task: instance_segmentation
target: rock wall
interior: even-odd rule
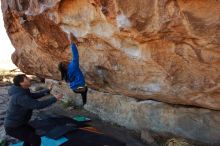
[[[128,0],[1,0],[6,30],[16,50],[12,57],[14,63],[24,72],[47,78],[60,79],[60,75],[57,69],[57,64],[61,61],[66,61],[71,60],[71,54],[69,46],[68,35],[72,32],[78,39],[78,47],[80,55],[80,65],[86,77],[87,84],[93,89],[112,94],[118,94],[144,100],[151,99],[174,104],[192,105],[216,110],[220,110],[220,94],[219,90],[220,86],[220,20],[220,1],[214,0],[132,0]]]
[[[150,100],[144,101],[139,101],[133,98],[128,97],[120,95],[114,95],[107,93],[99,92],[95,90],[88,90],[87,104],[83,107],[87,110],[99,116],[102,120],[117,124],[126,128],[131,129],[143,134],[147,132],[148,133],[154,132],[158,135],[168,137],[172,137],[172,136],[185,138],[194,141],[198,143],[203,143],[204,146],[213,145],[220,146],[220,112],[206,109],[191,107],[173,105],[155,101]],[[51,80],[46,80],[46,83],[49,87],[52,83],[54,85],[52,92],[53,94],[62,93],[65,91],[63,102],[67,103],[72,100],[73,105],[82,105],[82,99],[80,95],[73,92],[69,89],[68,85]]]

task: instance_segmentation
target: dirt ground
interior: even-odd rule
[[[126,142],[127,146],[147,146],[147,144],[143,143],[140,139],[138,134],[133,131],[129,130],[126,129],[110,123],[104,122],[97,117],[97,116],[86,111],[82,109],[76,109],[70,108],[64,109],[60,103],[58,103],[48,108],[38,112],[43,112],[47,114],[50,114],[55,115],[53,114],[59,115],[63,115],[67,116],[72,117],[75,115],[83,115],[92,119],[92,122],[88,123],[92,126],[95,127],[100,131],[106,134],[107,135],[111,136],[124,142]]]

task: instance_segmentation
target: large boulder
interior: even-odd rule
[[[102,120],[117,124],[119,125],[136,131],[146,138],[147,137],[150,143],[154,142],[152,137],[148,137],[151,135],[158,135],[167,137],[171,137],[173,136],[188,139],[197,143],[203,143],[204,146],[213,145],[220,146],[220,111],[216,111],[207,109],[185,106],[176,105],[168,104],[161,102],[149,100],[143,101],[121,95],[114,95],[107,93],[100,92],[95,90],[89,90],[88,94],[87,103],[84,107],[87,110],[93,113],[98,115]],[[46,84],[50,87],[53,83],[53,89],[50,93],[56,94],[60,93],[64,93],[64,99],[62,99],[63,103],[67,103],[71,100],[73,105],[82,105],[82,99],[80,94],[76,94],[69,89],[68,85],[51,80],[46,80]]]
[[[220,48],[220,1],[214,0],[210,1],[206,0],[110,0],[1,0],[2,4],[2,11],[4,15],[5,27],[13,45],[16,49],[12,57],[14,63],[24,72],[47,78],[60,79],[60,75],[57,69],[57,64],[61,61],[67,61],[71,60],[71,55],[69,44],[68,36],[71,32],[79,39],[78,48],[80,55],[80,65],[86,77],[86,81],[90,88],[114,94],[118,94],[141,99],[151,99],[174,104],[192,105],[216,110],[220,110]]]

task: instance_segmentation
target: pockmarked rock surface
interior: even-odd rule
[[[137,0],[133,1],[129,0],[25,0],[1,0],[2,4],[2,11],[4,15],[5,28],[16,50],[12,57],[13,61],[23,72],[49,78],[60,79],[60,75],[57,68],[57,64],[61,61],[67,61],[71,60],[71,54],[68,37],[71,32],[77,37],[79,42],[77,44],[80,56],[80,65],[86,77],[86,81],[89,86],[94,89],[112,94],[119,94],[129,97],[141,99],[152,99],[164,102],[175,104],[191,105],[216,110],[220,110],[220,43],[220,1],[214,0]]]

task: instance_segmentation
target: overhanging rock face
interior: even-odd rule
[[[69,47],[68,34],[72,33],[81,41],[78,45],[80,56],[80,65],[86,77],[87,84],[92,88],[111,93],[112,94],[118,94],[141,99],[153,99],[164,102],[176,104],[192,105],[211,109],[220,110],[220,48],[220,1],[194,0],[90,0],[1,0],[6,30],[16,50],[12,57],[15,64],[23,71],[27,73],[55,79],[59,79],[60,75],[57,69],[57,65],[60,61],[72,59]]]

